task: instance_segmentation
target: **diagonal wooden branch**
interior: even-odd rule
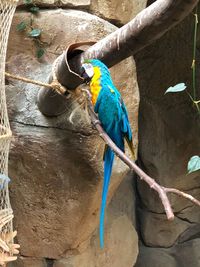
[[[159,38],[185,18],[193,9],[197,4],[199,0],[158,0],[143,10],[127,24],[117,30],[96,43],[83,53],[72,59],[73,62],[70,62],[72,69],[78,72],[77,66],[79,67],[83,59],[97,58],[105,63],[109,68],[118,63],[129,56],[134,55],[139,51],[146,47]]]
[[[141,169],[123,152],[119,149],[106,133],[103,129],[97,115],[94,111],[93,106],[91,100],[91,95],[88,89],[79,89],[86,93],[87,98],[88,102],[88,109],[91,119],[93,125],[94,125],[100,136],[104,141],[114,152],[124,163],[140,177],[140,179],[145,181],[150,187],[151,188],[155,190],[158,194],[164,207],[165,212],[169,221],[174,219],[174,214],[171,205],[167,196],[167,193],[173,193],[185,198],[197,205],[200,206],[200,201],[199,201],[195,198],[189,194],[183,192],[177,189],[164,187],[160,185],[152,178],[148,175]],[[39,85],[41,85],[40,82],[30,80],[25,78],[19,77],[17,77],[17,79],[22,81]],[[10,74],[6,76],[12,79],[14,75],[10,75]],[[45,88],[49,88],[48,84]],[[51,87],[50,85],[51,90],[55,90]],[[63,96],[64,98],[68,98],[64,95]]]
[[[148,175],[133,162],[124,152],[119,149],[106,133],[103,129],[97,115],[94,111],[93,106],[91,100],[90,92],[86,90],[83,90],[87,92],[88,104],[88,108],[92,123],[94,125],[100,136],[104,141],[125,164],[139,176],[141,180],[143,180],[148,184],[150,188],[154,189],[158,194],[160,198],[162,203],[168,220],[172,220],[174,219],[174,215],[170,202],[168,198],[167,193],[173,193],[185,198],[197,205],[200,206],[200,201],[199,201],[189,194],[187,194],[177,189],[164,187],[160,185],[152,178]]]

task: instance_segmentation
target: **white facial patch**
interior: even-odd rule
[[[85,71],[89,78],[92,78],[94,74],[94,70],[92,64],[88,63],[84,63],[82,66],[85,70]]]

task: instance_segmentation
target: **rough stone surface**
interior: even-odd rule
[[[114,220],[114,221],[111,225],[107,226],[106,233],[107,236],[105,240],[106,246],[105,244],[105,248],[102,252],[99,247],[98,236],[98,232],[95,238],[95,242],[91,240],[91,245],[89,249],[85,252],[80,255],[75,256],[68,259],[59,260],[55,262],[54,267],[67,267],[71,265],[71,267],[92,267],[94,266],[99,267],[103,266],[105,267],[109,267],[112,265],[118,267],[124,267],[128,266],[132,267],[136,260],[137,256],[137,249],[135,249],[135,245],[137,245],[137,235],[132,225],[126,216],[122,216]]]
[[[151,211],[140,210],[139,217],[140,215],[140,219],[141,225],[140,223],[141,234],[144,241],[147,246],[160,247],[171,247],[176,241],[178,237],[190,227],[190,223],[186,221],[187,222],[183,221],[177,217],[172,222],[168,221],[165,214],[160,214],[149,212]],[[154,225],[157,227],[152,227]]]
[[[136,265],[133,267],[150,267],[148,266],[157,267],[176,267],[180,266],[182,267],[184,265],[177,265],[177,263],[172,254],[171,256],[170,250],[166,250],[161,248],[156,248],[146,247],[140,246],[139,250],[140,252]]]
[[[91,7],[92,12],[98,15],[99,16],[103,17],[107,20],[113,21],[113,22],[121,24],[124,24],[128,22],[132,19],[142,10],[146,7],[147,1],[148,0],[137,0],[133,1],[125,0],[92,0]]]
[[[65,259],[58,260],[54,263],[53,267],[95,267],[102,267],[100,266],[108,267],[112,266],[119,267],[133,266],[136,260],[138,251],[137,246],[137,235],[133,227],[133,224],[135,220],[133,216],[134,205],[135,201],[132,193],[131,176],[129,178],[125,179],[119,187],[112,200],[108,208],[106,224],[105,235],[105,247],[103,251],[99,247],[98,231],[96,231],[93,237],[87,250],[82,253],[82,254]]]
[[[186,242],[181,243],[173,248],[171,254],[174,255],[175,258],[177,262],[177,267],[180,266],[186,267],[189,266],[196,267],[200,266],[200,259],[199,255],[200,243],[200,239],[194,237],[193,240],[190,240]]]
[[[50,267],[47,264],[46,260],[44,259],[28,258],[20,256],[21,257],[18,257],[17,261],[14,262],[9,264],[9,267]]]
[[[50,6],[55,5],[56,1],[54,0],[45,0],[39,1],[41,0],[37,0],[35,1],[34,1],[36,5],[45,5]],[[18,5],[19,6],[25,5],[24,4],[24,0],[19,0]]]
[[[74,7],[83,6],[89,6],[91,4],[91,0],[60,0],[60,3],[65,6],[65,5],[76,6]]]
[[[193,240],[189,240],[189,241],[177,244],[174,246],[168,249],[148,247],[140,246],[140,250],[139,248],[140,253],[136,265],[135,263],[135,267],[150,267],[148,266],[157,267],[186,267],[190,266],[195,267],[199,267],[200,265],[199,248],[200,250],[200,239],[198,238],[194,238]]]
[[[144,50],[135,57],[136,61],[138,82],[140,89],[141,97],[139,117],[139,159],[140,165],[149,175],[157,180],[161,184],[165,186],[174,187],[187,192],[200,199],[199,181],[199,171],[187,176],[187,164],[189,159],[194,155],[199,155],[200,147],[199,137],[200,133],[199,117],[188,96],[184,93],[170,94],[164,95],[167,88],[181,82],[185,82],[189,91],[192,93],[191,79],[192,45],[193,25],[194,19],[192,14],[177,27],[166,34],[163,38]],[[146,266],[150,267],[161,266],[171,267],[178,266],[199,266],[199,256],[196,252],[199,248],[199,244],[200,214],[200,209],[187,200],[174,195],[169,195],[176,218],[173,222],[168,222],[163,213],[163,208],[156,193],[154,193],[142,182],[138,181],[137,185],[140,200],[139,205],[140,214],[138,218],[143,244],[147,246],[142,249],[145,251],[140,254],[138,266]],[[168,250],[160,252],[159,247],[172,247]],[[200,76],[199,67],[199,63],[196,76]],[[197,88],[199,88],[199,81],[197,78]],[[197,62],[199,62],[199,53],[197,52],[198,57]],[[167,264],[167,258],[169,258],[169,264]],[[147,247],[152,246],[152,250]],[[176,258],[176,263],[172,258]]]
[[[13,81],[7,87],[7,96],[9,113],[14,136],[10,156],[10,176],[14,178],[11,187],[11,200],[15,215],[15,226],[18,231],[18,240],[21,245],[21,255],[32,258],[36,257],[43,258],[57,259],[82,252],[87,246],[94,231],[98,225],[98,219],[101,196],[102,176],[102,165],[103,143],[90,126],[83,111],[78,109],[71,123],[69,119],[70,114],[77,104],[70,100],[68,111],[58,118],[48,118],[42,115],[37,108],[37,99],[38,87]],[[53,61],[70,43],[88,40],[98,40],[113,31],[116,27],[94,16],[83,12],[70,10],[66,11],[57,10],[53,11],[43,11],[34,21],[34,27],[43,27],[42,39],[48,43],[45,56],[40,60],[35,59],[35,44],[22,33],[16,32],[16,26],[23,18],[30,19],[30,14],[20,12],[15,15],[8,47],[7,68],[10,72],[42,81],[46,81]],[[135,147],[137,144],[137,112],[139,98],[137,84],[135,80],[135,69],[133,59],[128,59],[112,69],[113,79],[120,90],[128,107],[133,128]],[[116,247],[122,246],[133,241],[127,237],[136,235],[129,219],[121,213],[121,217],[112,222],[112,234],[115,235],[123,222],[128,226],[124,233],[128,240],[121,240],[122,236],[116,237]],[[127,173],[127,169],[124,164],[116,160],[113,173],[113,177],[110,187],[109,200]],[[136,253],[132,252],[131,262],[135,260]],[[114,245],[115,241],[112,235],[109,242]]]
[[[91,0],[35,0],[34,3],[39,6],[45,6],[49,7],[55,6],[72,7],[86,7],[90,6],[91,2]],[[24,1],[22,0],[20,0],[18,4],[18,6],[24,5]]]
[[[126,0],[74,0],[35,0],[34,3],[39,6],[44,7],[54,7],[71,8],[69,7],[87,9],[90,13],[95,14],[100,17],[104,18],[106,20],[111,21],[118,24],[124,24],[128,22],[132,19],[142,10],[146,7],[148,1],[146,0],[136,0],[132,1]],[[18,4],[19,6],[23,6],[24,4],[23,0],[20,0]]]

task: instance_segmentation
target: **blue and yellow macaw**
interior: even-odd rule
[[[104,130],[116,145],[124,152],[124,139],[126,140],[131,151],[134,157],[134,152],[132,140],[132,134],[128,118],[127,110],[122,99],[121,95],[113,83],[110,73],[106,65],[99,60],[95,59],[91,59],[85,61],[81,68],[81,75],[84,79],[85,82],[89,83],[92,97],[92,102],[94,106],[94,110],[98,115],[98,117]],[[110,180],[114,158],[114,152],[106,144],[104,154],[104,178],[102,194],[102,199],[100,217],[100,245],[102,249],[104,246],[104,221],[106,204]]]

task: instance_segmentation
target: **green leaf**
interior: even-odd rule
[[[190,173],[194,172],[198,170],[200,170],[200,157],[196,155],[192,157],[191,158],[188,163],[187,170],[188,168],[188,173]]]
[[[25,30],[27,26],[26,22],[23,21],[19,23],[19,25],[18,23],[16,27],[17,31],[24,31]]]
[[[24,4],[31,4],[32,2],[32,0],[24,0],[24,2],[23,0]]]
[[[186,87],[185,83],[180,83],[176,85],[168,88],[165,93],[165,94],[170,92],[174,93],[184,91],[185,90],[187,86]]]
[[[29,36],[35,38],[35,37],[39,37],[41,34],[41,30],[39,29],[33,29],[29,34]]]
[[[37,58],[40,58],[44,55],[45,51],[43,48],[38,48],[36,52]]]
[[[34,6],[30,8],[29,11],[34,14],[38,13],[39,11],[39,7]]]

